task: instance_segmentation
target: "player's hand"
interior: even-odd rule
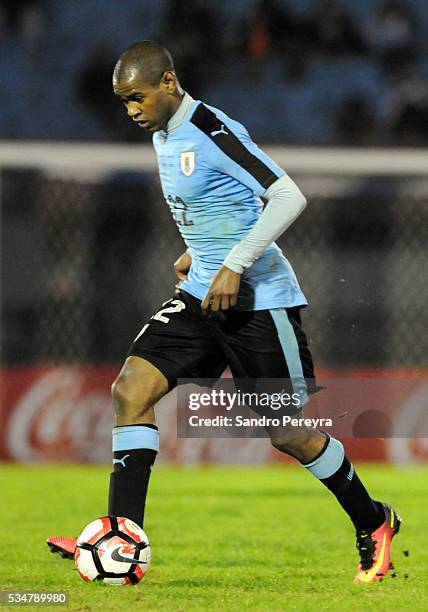
[[[201,305],[202,311],[206,315],[222,310],[226,310],[236,305],[240,284],[241,274],[235,272],[224,266],[222,266],[215,275],[211,283],[207,293]]]
[[[179,282],[176,285],[176,289],[178,289],[180,285],[180,282],[187,280],[187,276],[190,269],[192,263],[192,259],[188,252],[184,252],[175,262],[174,265],[174,270],[177,278]]]

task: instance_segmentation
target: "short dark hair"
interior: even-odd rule
[[[153,41],[147,40],[134,43],[124,51],[116,64],[113,75],[113,81],[117,82],[124,79],[129,79],[137,77],[142,81],[150,85],[157,85],[165,71],[169,70],[174,71],[174,63],[170,53],[166,48]]]

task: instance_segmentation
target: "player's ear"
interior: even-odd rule
[[[160,82],[162,87],[166,92],[166,93],[170,94],[174,93],[177,84],[177,80],[176,76],[174,72],[170,70],[166,70],[163,74],[161,78],[161,82]]]

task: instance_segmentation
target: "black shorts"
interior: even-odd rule
[[[167,379],[171,390],[177,385],[177,379],[218,379],[229,365],[234,379],[287,379],[303,381],[309,394],[316,391],[313,363],[306,336],[301,326],[300,307],[250,311],[227,310],[216,313],[209,318],[202,313],[201,301],[184,291],[180,291],[176,296],[165,302],[142,329],[131,346],[127,356],[141,356],[159,369]]]

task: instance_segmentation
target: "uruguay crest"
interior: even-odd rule
[[[185,176],[191,176],[195,168],[195,151],[189,151],[181,153],[181,170]]]

